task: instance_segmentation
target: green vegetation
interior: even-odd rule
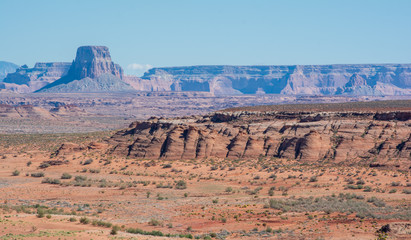
[[[334,212],[347,213],[356,213],[357,217],[362,218],[389,219],[411,220],[411,207],[407,207],[400,209],[393,208],[388,206],[380,199],[374,197],[370,198],[366,201],[362,198],[364,197],[353,194],[341,194],[338,196],[333,196],[302,198],[294,199],[296,198],[291,198],[279,200],[275,199],[270,199],[266,207],[272,208],[284,212],[323,212],[330,213]]]
[[[37,173],[33,173],[32,172],[31,177],[41,178],[39,177],[44,177],[44,173],[42,172],[38,172]]]
[[[71,179],[72,177],[73,176],[68,173],[63,173],[61,177],[61,179]]]

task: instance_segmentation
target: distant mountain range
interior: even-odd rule
[[[354,64],[320,65],[268,66],[198,66],[154,68],[146,72],[143,77],[129,76],[124,76],[123,69],[112,61],[108,48],[103,46],[84,46],[78,48],[75,60],[71,63],[37,63],[32,69],[25,66],[20,67],[13,73],[9,73],[5,79],[0,83],[0,87],[17,92],[112,92],[135,91],[192,91],[209,92],[216,95],[254,94],[318,95],[411,95],[411,64]]]

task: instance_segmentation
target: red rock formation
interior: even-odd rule
[[[305,162],[332,161],[346,164],[360,161],[371,162],[387,162],[389,158],[407,162],[410,166],[411,150],[411,138],[410,134],[411,112],[407,111],[397,112],[378,113],[366,112],[347,112],[343,113],[333,112],[314,113],[254,112],[217,113],[200,117],[173,119],[152,119],[141,122],[135,122],[127,129],[118,132],[108,141],[114,154],[147,159],[194,159],[212,157],[233,159],[244,158],[255,158],[261,156],[295,159]]]
[[[69,73],[73,79],[79,80],[87,77],[92,78],[96,78],[103,74],[111,74],[121,79],[123,76],[123,72],[122,68],[118,65],[113,63],[108,48],[104,46],[82,46],[77,49],[76,59],[74,61],[72,65]]]

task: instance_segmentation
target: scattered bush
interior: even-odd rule
[[[80,223],[83,224],[89,224],[90,222],[90,221],[87,217],[84,217],[80,218]]]
[[[20,175],[20,171],[16,170],[12,172],[12,176],[19,176]]]
[[[88,165],[92,163],[94,161],[91,159],[86,160],[83,164],[84,165]]]
[[[58,179],[48,178],[46,178],[42,180],[42,183],[55,184],[61,184],[61,181]]]
[[[44,173],[43,172],[39,172],[37,173],[33,173],[32,172],[31,177],[35,177],[39,178],[40,177],[44,177]]]
[[[311,178],[310,176],[309,182],[317,182],[318,181],[317,176],[312,176]]]
[[[109,233],[112,235],[116,235],[120,229],[120,227],[116,225],[115,224],[112,228],[111,232]]]
[[[181,180],[177,181],[177,182],[175,186],[176,189],[181,189],[179,190],[184,189],[188,188],[187,187],[187,184],[184,180]]]
[[[151,219],[149,223],[149,225],[154,226],[161,226],[162,224],[159,220],[153,219]]]
[[[88,180],[87,179],[87,177],[83,176],[75,176],[75,179],[73,179],[77,182],[80,182]]]
[[[61,179],[71,179],[72,177],[73,176],[68,173],[63,173],[61,177]]]

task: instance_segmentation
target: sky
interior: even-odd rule
[[[113,61],[120,64],[127,74],[141,75],[144,71],[151,67],[202,65],[277,65],[322,64],[387,63],[411,63],[411,0],[246,0],[101,0],[0,0],[0,61],[8,61],[21,65],[26,64],[32,67],[35,62],[71,62],[75,57],[77,47],[85,45],[103,45],[109,47]]]

